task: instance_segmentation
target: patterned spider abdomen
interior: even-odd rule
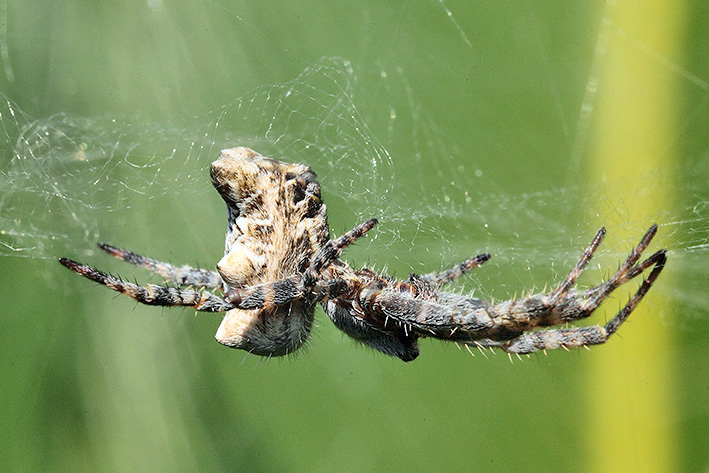
[[[307,166],[286,163],[263,157],[249,148],[232,148],[221,152],[221,158],[211,164],[212,183],[227,204],[228,222],[224,256],[216,267],[223,280],[225,293],[234,288],[242,288],[302,275],[308,268],[313,256],[329,239],[326,209],[320,198],[320,187],[315,174]],[[314,305],[298,299],[289,304],[277,306],[269,302],[268,298],[279,298],[277,294],[263,294],[265,302],[262,308],[249,310],[234,309],[227,312],[216,334],[216,340],[225,345],[246,350],[259,355],[276,356],[291,353],[302,345],[310,333],[314,316]]]

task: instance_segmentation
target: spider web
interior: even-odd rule
[[[561,442],[573,452],[598,457],[611,453],[611,425],[594,426],[605,450],[589,449],[588,442],[561,422],[558,400],[570,401],[572,417],[595,417],[593,406],[625,408],[637,388],[665,383],[676,403],[689,402],[674,422],[696,429],[706,417],[701,364],[709,302],[705,292],[709,276],[709,154],[705,137],[709,105],[709,85],[697,72],[617,27],[605,13],[596,16],[597,5],[494,4],[447,4],[442,0],[378,6],[337,4],[345,13],[335,20],[353,49],[327,49],[346,58],[312,56],[274,35],[286,27],[299,31],[307,43],[312,23],[296,21],[317,13],[332,21],[326,4],[297,4],[283,14],[284,4],[237,5],[213,0],[178,9],[159,0],[148,0],[149,15],[141,16],[137,2],[87,15],[86,5],[32,7],[26,17],[56,19],[61,28],[118,43],[131,53],[114,59],[121,69],[146,42],[142,34],[124,43],[124,26],[138,24],[135,32],[149,30],[157,50],[170,63],[182,58],[171,31],[179,31],[176,43],[215,47],[214,60],[267,53],[254,69],[273,71],[272,63],[291,58],[302,72],[283,82],[264,81],[262,86],[226,97],[221,86],[212,112],[172,121],[143,119],[139,114],[86,116],[65,113],[32,117],[28,103],[15,104],[9,91],[0,100],[0,262],[19,257],[38,262],[49,287],[62,283],[56,257],[65,256],[145,281],[148,275],[94,252],[100,240],[164,260],[213,268],[223,248],[224,205],[209,182],[208,167],[224,147],[248,146],[269,157],[311,165],[320,178],[334,236],[374,216],[381,223],[344,255],[353,266],[371,265],[397,277],[437,270],[486,251],[494,258],[452,289],[498,300],[563,279],[601,224],[613,228],[580,284],[597,283],[613,271],[653,220],[661,226],[651,249],[669,248],[669,263],[648,298],[655,297],[673,313],[652,312],[651,326],[672,336],[672,347],[648,346],[647,364],[670,362],[677,378],[641,366],[636,383],[630,356],[602,363],[602,374],[591,380],[578,363],[534,371],[537,380],[477,368],[487,374],[499,412],[471,420],[485,428],[467,432],[471,439],[509,435],[510,421],[537,426],[544,442]],[[177,417],[145,415],[137,429],[160,417],[159,434],[169,422],[177,437],[208,439],[172,451],[169,460],[184,469],[182,451],[203,469],[216,459],[232,462],[234,433],[232,408],[254,413],[254,427],[237,440],[258,456],[274,445],[264,433],[273,424],[279,432],[313,416],[310,405],[302,418],[291,408],[276,420],[238,402],[251,384],[260,399],[273,372],[256,381],[242,377],[223,399],[217,385],[234,386],[231,367],[215,375],[204,364],[174,354],[190,350],[169,332],[168,339],[127,326],[121,330],[107,317],[90,317],[69,325],[65,319],[38,318],[34,322],[46,329],[26,342],[32,306],[23,300],[7,342],[9,368],[27,368],[9,384],[12,390],[30,380],[60,386],[60,391],[46,391],[48,418],[59,422],[84,416],[94,428],[90,442],[68,437],[83,459],[89,448],[122,433],[130,446],[154,445],[126,424],[123,408],[95,420],[94,399],[120,407],[132,403]],[[692,93],[661,153],[682,156],[665,169],[646,166],[631,170],[609,188],[600,180],[573,179],[591,164],[587,149],[596,114],[600,68],[611,38],[632,47],[632,53],[652,61],[651,74],[668,74]],[[401,405],[401,395],[378,404],[394,384],[351,363],[361,393],[372,391],[373,414],[381,413],[384,451],[359,458],[376,464],[378,458],[417,461],[416,455],[391,455],[399,443],[420,444],[421,425],[436,437],[435,423],[400,425],[398,441],[391,442],[391,420],[418,412],[468,421],[461,408],[476,416],[483,403],[469,393],[479,374],[457,373],[444,395],[452,402],[429,406],[442,392],[434,382],[423,410],[412,412],[413,397],[395,414],[379,410]],[[366,432],[334,429],[326,451],[304,431],[301,442],[272,455],[281,462],[290,447],[318,458],[324,469],[373,444],[380,437],[367,426]],[[19,61],[6,1],[0,0],[0,57],[8,84],[26,75],[29,66]],[[579,409],[564,382],[579,382],[577,394],[609,381],[607,370],[615,367],[633,382],[608,383],[629,388],[612,398],[606,395]],[[670,187],[673,197],[640,219],[615,190],[643,182],[647,198]],[[508,436],[521,456],[518,463],[496,462],[512,450],[492,444],[490,468],[528,469],[535,452],[550,459],[544,449]],[[200,405],[217,406],[218,415],[179,406],[180,384],[213,377]],[[343,419],[357,419],[361,414],[361,397],[352,398],[343,358],[332,357],[329,382],[357,404]],[[56,360],[75,364],[83,387],[77,396],[66,373],[56,370]],[[705,437],[683,432],[687,452],[701,461]],[[8,414],[43,411],[32,391],[16,390],[27,403]],[[61,51],[83,74],[76,57],[86,53],[84,36]],[[150,364],[139,350],[126,356],[120,351],[138,338],[141,345],[154,348]],[[115,446],[94,455],[111,463],[131,459]],[[304,383],[281,372],[274,387],[311,384],[330,396],[321,383]],[[565,49],[591,29],[590,51]],[[409,24],[426,24],[423,42],[408,33]],[[56,418],[67,399],[79,399],[78,409]],[[546,135],[535,129],[535,118],[559,127]],[[661,417],[663,407],[652,406],[636,419]],[[48,437],[43,434],[34,448],[45,461]],[[626,292],[610,303],[609,318],[624,301]],[[673,439],[675,425],[661,425],[660,435]],[[88,296],[69,303],[94,311]],[[447,73],[447,66],[467,61],[474,65]],[[40,343],[34,365],[25,348]],[[146,366],[149,385],[134,376]],[[440,379],[440,364],[424,382]],[[137,384],[145,389],[127,392],[122,384]],[[414,380],[401,377],[402,395]],[[558,456],[568,465],[578,465],[578,458]],[[107,311],[106,292],[95,291]],[[49,451],[70,445],[51,441]],[[630,437],[645,441],[640,427]],[[168,395],[158,398],[156,380]],[[559,157],[542,162],[546,150]],[[448,452],[431,450],[434,461]],[[69,291],[55,291],[50,297],[66,297]],[[195,363],[192,367],[171,362],[180,359]],[[74,459],[61,451],[59,463]],[[464,454],[449,457],[471,464]],[[417,58],[403,57],[402,52],[416,51]],[[458,90],[471,77],[470,90]],[[306,363],[288,369],[300,373]],[[81,82],[66,86],[81,91]],[[635,77],[638,89],[646,77]],[[460,108],[477,110],[465,116]]]
[[[499,179],[486,173],[484,158],[467,157],[462,150],[447,146],[441,129],[418,101],[401,68],[376,70],[376,78],[389,103],[372,118],[384,132],[378,138],[369,128],[357,103],[358,71],[342,58],[324,58],[287,83],[262,86],[209,114],[178,123],[143,123],[132,117],[77,117],[62,113],[39,119],[26,115],[16,104],[4,97],[0,114],[5,162],[0,170],[0,255],[54,260],[59,255],[93,254],[96,242],[106,239],[116,214],[126,219],[154,200],[171,202],[173,217],[183,227],[191,224],[184,197],[221,212],[222,204],[208,182],[208,166],[222,148],[245,145],[273,158],[309,164],[318,174],[330,208],[332,231],[339,234],[367,218],[378,217],[382,223],[369,240],[360,243],[362,251],[353,250],[356,259],[379,267],[394,266],[400,275],[412,270],[420,272],[451,264],[478,252],[491,251],[500,266],[488,268],[486,277],[497,281],[498,292],[488,289],[481,292],[488,298],[534,287],[540,281],[528,271],[539,265],[550,267],[553,278],[564,276],[596,229],[588,218],[570,226],[568,222],[582,207],[591,216],[600,214],[611,197],[598,194],[596,186],[562,186],[527,192],[507,192]],[[672,243],[670,249],[674,263],[707,279],[706,267],[691,263],[709,249],[709,205],[701,179],[684,182],[683,194],[690,196],[684,209],[656,216]],[[383,143],[409,140],[413,153],[405,161],[418,177],[396,178],[400,168]],[[665,291],[706,311],[709,306],[701,294],[673,286]],[[698,159],[682,171],[709,177],[706,160]],[[628,244],[602,250],[617,261],[627,254]],[[651,170],[631,178],[660,184],[662,177]],[[627,218],[620,200],[612,206],[620,210],[602,218],[621,221]],[[634,242],[645,228],[630,228],[621,238]],[[475,276],[465,290],[485,285]],[[368,255],[382,253],[386,260]],[[427,172],[432,163],[436,173]]]
[[[100,234],[101,222],[113,213],[129,211],[136,203],[166,197],[177,200],[186,194],[199,196],[212,191],[208,176],[208,164],[217,157],[220,149],[236,146],[250,146],[271,157],[324,165],[331,169],[361,170],[365,167],[383,172],[359,172],[350,174],[347,180],[331,183],[332,192],[339,193],[346,183],[351,201],[372,199],[373,194],[385,199],[391,185],[386,176],[391,158],[369,133],[351,100],[351,66],[341,59],[329,59],[306,70],[292,82],[260,88],[205,117],[197,117],[190,123],[140,123],[124,117],[74,117],[63,113],[40,119],[31,118],[5,97],[0,112],[3,139],[2,148],[7,159],[1,169],[0,224],[0,252],[6,256],[52,258],[59,254],[93,245]]]

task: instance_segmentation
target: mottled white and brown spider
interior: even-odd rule
[[[660,250],[639,263],[658,228],[653,224],[638,245],[611,278],[593,288],[578,291],[574,285],[606,234],[601,228],[568,276],[553,291],[495,304],[476,298],[440,291],[440,287],[487,261],[490,256],[484,253],[439,273],[409,276],[408,280],[398,280],[366,268],[355,270],[339,258],[343,250],[376,225],[376,219],[368,220],[338,238],[331,240],[317,176],[306,166],[275,161],[244,147],[224,150],[211,167],[212,183],[226,202],[228,218],[225,252],[215,272],[186,266],[178,267],[104,244],[98,247],[118,258],[153,271],[179,287],[153,285],[139,286],[63,257],[59,260],[64,266],[92,280],[127,295],[144,304],[168,306],[187,306],[203,312],[227,312],[215,336],[221,344],[266,356],[279,356],[294,352],[307,340],[313,324],[315,306],[319,303],[336,326],[352,338],[386,354],[409,362],[418,356],[417,339],[431,337],[477,347],[499,348],[509,353],[525,354],[540,350],[604,344],[632,312],[650,288],[666,263],[666,250]],[[618,287],[634,278],[651,266],[653,269],[624,307],[607,324],[574,328],[534,329],[565,324],[588,317]],[[223,297],[203,289],[221,290]]]

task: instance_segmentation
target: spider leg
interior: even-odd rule
[[[424,337],[433,337],[451,341],[490,338],[488,331],[496,325],[487,303],[481,300],[443,293],[439,293],[439,297],[445,297],[445,300],[417,298],[413,293],[388,289],[366,288],[359,294],[359,302],[365,313],[374,314],[383,321],[384,327],[400,327],[407,335],[414,332]]]
[[[603,236],[603,229],[599,232],[574,269],[561,285],[549,294],[535,294],[522,299],[505,301],[488,309],[499,324],[499,333],[492,333],[492,339],[504,341],[534,328],[554,326],[587,318],[619,287],[637,276],[650,267],[655,266],[649,278],[651,285],[664,266],[666,259],[666,250],[660,250],[640,263],[637,262],[649,245],[658,228],[653,224],[633,251],[609,280],[593,288],[583,291],[568,289],[569,284],[573,284],[578,276],[584,269]],[[624,316],[614,318],[615,331],[636,306],[631,304]],[[637,303],[644,297],[643,285],[638,292]],[[539,337],[542,335],[530,335],[530,337]]]
[[[222,280],[219,274],[215,272],[185,265],[178,267],[172,265],[164,262],[140,255],[128,250],[117,248],[104,243],[98,243],[100,249],[113,256],[126,262],[142,267],[151,271],[178,285],[202,287],[214,289],[222,288]]]
[[[447,270],[425,274],[417,277],[433,287],[437,287],[450,282],[459,277],[465,274],[471,270],[481,265],[490,259],[490,254],[481,254],[464,261]]]
[[[603,230],[599,232],[569,277],[550,295],[540,294],[517,300],[511,300],[491,306],[484,301],[442,292],[429,299],[418,298],[411,293],[379,288],[366,289],[360,292],[360,303],[365,311],[375,314],[384,321],[397,324],[406,332],[452,341],[459,341],[473,345],[492,347],[496,346],[512,352],[525,353],[541,349],[590,345],[604,343],[628,317],[648,291],[662,270],[666,261],[666,250],[660,250],[639,264],[638,261],[652,239],[657,229],[653,225],[614,276],[605,283],[583,292],[568,289],[585,267],[603,237]],[[618,287],[652,266],[653,270],[635,294],[619,313],[603,327],[587,327],[576,329],[561,329],[524,333],[537,327],[557,325],[587,317]]]
[[[351,230],[334,240],[329,240],[314,256],[308,272],[313,276],[317,276],[322,269],[339,257],[344,249],[353,243],[371,229],[378,223],[377,219],[370,219],[358,225]]]
[[[339,257],[344,249],[353,243],[371,229],[378,223],[377,219],[370,219],[356,226],[351,230],[334,240],[330,240],[314,255],[309,268],[303,275],[303,297],[309,300],[322,300],[322,298],[318,299],[316,287],[322,270]]]
[[[60,258],[59,262],[69,269],[87,278],[131,297],[141,303],[149,305],[172,306],[186,306],[191,307],[198,311],[209,312],[221,312],[233,309],[234,305],[226,300],[211,293],[192,290],[150,284],[145,287],[119,279],[88,266],[65,258]]]
[[[664,254],[664,250],[659,251],[640,264],[636,264],[645,250],[649,245],[657,230],[657,225],[653,225],[646,233],[637,246],[615,273],[608,281],[592,289],[586,291],[590,304],[597,306],[612,292],[618,287],[623,284],[634,278],[651,265],[660,257],[660,253]]]
[[[639,264],[638,261],[651,242],[657,230],[657,225],[652,225],[636,247],[615,273],[608,281],[588,290],[578,293],[566,289],[562,291],[556,290],[551,294],[549,299],[542,297],[543,303],[551,312],[550,316],[539,319],[539,325],[555,325],[581,319],[587,317],[601,305],[615,289],[639,275],[646,269],[653,265],[661,270],[666,260],[665,250],[658,251]],[[563,288],[568,280],[575,282],[574,273],[580,274],[579,268],[585,258],[586,263],[597,246],[596,242],[600,232],[570,275],[559,287]]]
[[[619,284],[621,284],[635,277],[648,267],[654,264],[654,267],[648,278],[644,280],[641,286],[636,293],[631,299],[617,315],[607,323],[605,324],[604,329],[608,337],[612,335],[628,317],[645,295],[652,285],[662,270],[665,264],[667,259],[665,250],[660,250],[654,254],[642,263],[632,268],[626,275],[626,279]]]
[[[308,291],[304,288],[303,277],[292,277],[283,279],[273,282],[255,285],[244,288],[231,288],[226,295],[226,299],[240,309],[252,309],[269,308],[284,305],[304,297],[310,304],[337,297],[344,293],[348,286],[346,281],[340,278],[324,281],[318,281],[313,288]]]
[[[243,288],[230,288],[225,297],[237,307],[243,309],[253,309],[287,304],[299,298],[303,298],[311,303],[318,302],[339,296],[345,292],[348,286],[347,282],[339,278],[322,282],[319,278],[320,271],[340,256],[344,248],[350,245],[377,224],[377,219],[371,219],[355,227],[335,240],[330,240],[315,254],[309,268],[302,277],[287,278],[272,282]]]
[[[584,271],[598,247],[604,238],[606,233],[605,227],[602,227],[596,234],[588,248],[586,249],[574,268],[566,278],[550,295],[552,300],[556,301],[563,297],[575,283],[578,278]]]
[[[506,320],[506,324],[520,333],[538,327],[545,327],[567,323],[589,317],[614,290],[640,274],[649,267],[660,265],[660,261],[666,259],[664,250],[660,250],[639,264],[637,262],[649,245],[657,230],[657,225],[652,225],[636,247],[616,272],[608,281],[585,291],[577,291],[571,288],[585,268],[605,235],[605,228],[599,231],[574,268],[564,281],[550,294],[535,294],[522,299],[506,301],[491,307],[491,311]]]
[[[660,250],[643,263],[655,265],[649,276],[643,282],[638,290],[618,313],[607,323],[603,326],[594,326],[575,328],[545,330],[525,333],[506,342],[499,342],[492,340],[485,340],[484,346],[496,346],[510,353],[525,354],[548,349],[582,347],[603,344],[615,333],[620,326],[628,317],[637,306],[649,290],[662,270],[666,261],[665,250]],[[474,341],[467,343],[474,346],[479,343]]]

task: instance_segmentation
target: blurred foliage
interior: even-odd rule
[[[466,212],[483,211],[492,228],[484,231],[469,220],[443,217],[435,222],[446,243],[404,225],[397,234],[398,245],[376,243],[347,251],[348,261],[375,263],[401,276],[492,248],[496,259],[473,280],[491,286],[482,292],[505,298],[561,275],[596,228],[610,219],[618,229],[608,240],[613,253],[601,263],[611,269],[653,218],[661,224],[660,244],[669,246],[674,263],[657,283],[658,287],[611,344],[588,351],[550,353],[511,363],[505,354],[472,357],[453,346],[423,340],[421,357],[408,365],[364,349],[343,338],[321,313],[313,342],[295,359],[261,361],[213,342],[219,316],[144,307],[73,277],[51,259],[0,258],[0,293],[5,305],[0,318],[0,470],[5,471],[431,471],[591,471],[604,468],[597,446],[609,431],[627,434],[624,445],[605,445],[625,456],[630,469],[649,471],[639,452],[654,448],[663,459],[656,466],[677,471],[705,471],[709,463],[709,413],[706,231],[709,94],[707,82],[708,9],[703,1],[673,2],[681,13],[667,28],[646,29],[647,14],[663,15],[662,5],[636,2],[617,11],[614,2],[406,2],[201,1],[167,2],[152,0],[35,2],[0,0],[0,92],[37,120],[59,113],[85,117],[130,117],[136,123],[162,123],[165,130],[217,110],[257,87],[287,82],[324,57],[343,57],[355,68],[352,96],[360,117],[392,157],[393,200],[432,207],[439,201],[451,201]],[[100,238],[175,262],[215,264],[223,245],[223,207],[207,190],[198,196],[171,196],[134,202],[128,212],[115,211],[101,222]],[[636,116],[668,113],[666,120],[648,125],[662,127],[660,141],[652,150],[657,172],[637,171],[648,185],[662,186],[662,198],[649,213],[618,206],[605,182],[625,187],[635,174],[614,180],[615,160],[600,167],[596,153],[606,115],[592,108],[608,92],[650,94],[645,83],[654,74],[667,76],[662,108],[635,109]],[[359,211],[342,196],[327,195],[333,232],[340,233]],[[640,325],[654,325],[658,343],[641,352],[621,348],[643,343],[631,333]],[[606,405],[628,406],[636,420],[596,418]],[[631,409],[650,392],[660,392],[662,413]],[[146,274],[96,256],[91,263],[144,280]],[[550,240],[561,246],[561,261],[547,251],[535,259],[535,246]],[[466,189],[475,170],[482,176],[480,189]],[[661,418],[661,424],[645,432],[644,416]],[[616,62],[615,75],[605,72],[607,52]],[[619,92],[596,78],[627,84]],[[321,179],[338,178],[322,164]],[[522,194],[534,212],[515,202]],[[2,149],[2,161],[10,160],[12,149]],[[618,299],[600,317],[610,318]],[[635,61],[647,69],[638,77]],[[438,152],[455,157],[429,159]],[[605,378],[604,367],[617,367]]]

